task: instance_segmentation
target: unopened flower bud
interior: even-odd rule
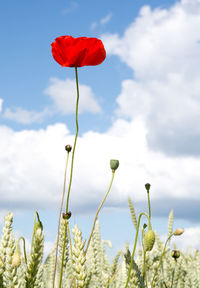
[[[110,162],[110,168],[115,171],[119,166],[119,161],[114,159],[111,159]]]
[[[173,235],[178,236],[182,235],[184,233],[184,229],[182,228],[178,228],[174,231]]]
[[[146,189],[148,193],[149,193],[149,192],[151,185],[148,183],[146,183],[145,186]]]
[[[70,219],[70,218],[72,214],[70,210],[69,212],[65,213],[63,213],[63,219],[66,220]]]
[[[13,256],[12,261],[12,265],[14,268],[18,268],[21,264],[21,260],[19,251],[17,248]]]
[[[150,228],[145,235],[144,240],[144,245],[145,251],[151,251],[154,245],[155,241],[155,234]]]
[[[180,256],[180,251],[176,250],[172,250],[171,255],[175,260],[179,258]]]
[[[72,150],[72,146],[70,145],[66,145],[65,148],[66,151],[69,152]]]

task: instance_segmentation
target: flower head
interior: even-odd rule
[[[111,159],[110,162],[110,167],[114,172],[119,166],[119,161],[114,159]]]
[[[52,49],[52,54],[56,62],[57,62],[63,67],[78,67],[98,65],[102,63],[106,56],[106,52],[103,44],[101,40],[94,38],[81,37],[75,38],[71,36],[61,36],[55,39],[55,42],[51,43]]]

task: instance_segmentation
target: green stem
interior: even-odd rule
[[[173,287],[173,284],[175,272],[175,267],[172,274],[172,279],[171,288]]]
[[[143,256],[143,282],[145,282],[146,280],[146,287],[148,287],[147,285],[147,280],[146,265],[146,250],[144,248],[144,240],[143,242],[144,236],[144,228],[142,228],[142,245],[144,253]]]
[[[67,197],[66,210],[66,214],[68,213],[69,201],[69,197],[71,188],[72,180],[73,170],[74,156],[76,145],[78,134],[79,127],[78,126],[78,113],[79,95],[79,91],[78,76],[77,67],[75,67],[76,83],[77,93],[76,110],[76,131],[73,148],[72,155],[71,168],[69,184],[68,189]],[[63,246],[62,260],[61,265],[60,279],[59,288],[61,288],[62,282],[63,267],[64,261],[64,254],[66,243],[67,232],[67,228],[65,225],[65,236]]]
[[[140,222],[142,215],[145,215],[148,219],[148,221],[150,221],[149,217],[145,212],[141,212],[143,213],[140,213],[138,220],[137,228],[136,233],[135,241],[133,250],[132,254],[131,261],[129,269],[127,281],[125,287],[126,288],[127,288],[129,281],[130,276],[133,263],[134,256],[135,254],[137,241],[139,229]]]
[[[151,288],[154,286],[152,286],[157,273],[159,268],[160,268],[160,266],[162,262],[163,257],[165,252],[166,247],[168,242],[174,234],[173,232],[167,239],[165,243],[163,251],[160,258],[159,264],[156,269],[152,280],[151,283]]]
[[[67,152],[67,156],[65,168],[64,177],[64,181],[62,197],[60,208],[58,223],[57,238],[56,246],[55,263],[54,269],[53,284],[53,288],[55,287],[56,270],[57,264],[58,244],[59,246],[59,237],[60,223],[62,211],[63,204],[65,191],[66,181],[67,168],[68,164],[69,156],[69,152]]]
[[[67,197],[66,212],[67,214],[68,210],[69,202],[69,198],[71,187],[73,171],[74,156],[76,145],[78,134],[79,127],[78,126],[78,111],[79,95],[79,91],[78,76],[77,67],[75,67],[76,83],[77,93],[76,110],[76,132],[73,148],[72,155],[71,170],[69,184]]]
[[[148,197],[148,201],[149,213],[149,217],[151,220],[151,210],[150,199],[149,192],[147,192]],[[149,228],[151,229],[151,223]]]
[[[98,216],[99,213],[101,208],[103,205],[110,190],[112,185],[115,173],[115,170],[112,170],[112,177],[110,182],[109,187],[104,197],[104,198],[101,203],[97,210],[93,225],[92,229],[88,242],[85,252],[85,256],[86,255],[88,250],[91,239],[95,228],[95,226]]]

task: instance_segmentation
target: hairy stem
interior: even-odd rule
[[[116,170],[112,170],[112,177],[110,182],[109,187],[104,197],[104,198],[101,203],[97,210],[93,225],[92,229],[87,245],[85,252],[85,256],[86,255],[88,250],[91,239],[95,228],[95,226],[98,216],[99,213],[101,208],[103,205],[110,190],[113,182],[115,171]]]
[[[66,210],[66,214],[68,213],[69,201],[69,197],[71,188],[72,180],[73,170],[74,156],[76,145],[78,134],[79,129],[78,122],[78,113],[79,95],[79,91],[78,76],[77,67],[75,67],[76,83],[77,93],[76,110],[76,131],[73,148],[72,155],[71,168],[69,184],[68,189],[67,197]],[[60,279],[59,288],[61,288],[62,284],[63,265],[64,263],[64,252],[66,244],[67,231],[67,227],[65,227],[65,236],[63,246],[62,261],[61,266]]]
[[[75,67],[76,83],[77,93],[76,110],[76,134],[75,136],[73,148],[72,155],[71,170],[69,184],[67,197],[66,212],[67,214],[68,210],[69,202],[69,197],[71,188],[72,180],[73,170],[74,156],[76,145],[78,134],[79,127],[78,124],[78,111],[79,95],[79,91],[78,76],[77,67]]]

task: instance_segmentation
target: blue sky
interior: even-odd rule
[[[119,158],[120,164],[112,189],[104,209],[99,217],[102,237],[113,242],[114,251],[125,246],[126,241],[133,242],[134,231],[129,214],[127,197],[130,196],[138,213],[147,207],[144,183],[151,182],[152,212],[154,228],[164,237],[167,232],[167,218],[171,209],[174,209],[175,227],[181,226],[186,229],[185,235],[176,240],[180,248],[184,249],[190,244],[195,248],[200,248],[200,218],[199,214],[200,194],[199,190],[200,152],[200,130],[197,124],[200,119],[200,90],[199,77],[200,51],[199,46],[200,34],[197,28],[200,23],[200,0],[164,1],[137,1],[126,1],[124,6],[118,1],[5,1],[0,4],[0,29],[2,41],[0,59],[0,133],[1,137],[0,150],[0,170],[1,222],[8,208],[15,213],[14,228],[18,235],[25,235],[30,241],[34,210],[38,210],[44,223],[46,238],[49,248],[56,237],[56,227],[61,196],[65,158],[64,145],[73,143],[75,127],[74,117],[75,93],[74,79],[75,73],[73,68],[62,68],[52,58],[50,45],[57,36],[65,35],[95,37],[101,38],[107,51],[107,58],[101,65],[94,67],[84,67],[78,70],[80,87],[80,131],[75,159],[74,179],[70,203],[72,212],[72,225],[77,222],[85,238],[88,236],[96,210],[107,189],[111,175],[109,164],[110,158]]]

